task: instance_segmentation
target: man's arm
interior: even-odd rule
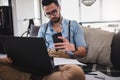
[[[86,48],[84,47],[78,47],[76,51],[76,49],[73,51],[72,51],[76,57],[77,56],[84,57],[86,54]]]
[[[6,63],[12,63],[12,62],[11,58],[8,58],[6,54],[0,54],[0,62],[6,62],[4,63],[8,62]]]
[[[62,37],[57,37],[63,40],[63,42],[57,43],[54,44],[56,49],[63,49],[64,51],[68,51],[69,53],[69,51],[73,52],[73,55],[83,57],[86,55],[86,48],[84,47],[78,47],[76,51],[75,46],[75,45],[69,42],[66,38]]]

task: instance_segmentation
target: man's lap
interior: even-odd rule
[[[44,76],[43,75],[43,80],[85,80],[84,72],[83,71],[80,67],[80,66],[75,65],[71,64],[65,64],[67,65],[59,66],[58,71],[56,71],[48,75]],[[5,80],[30,80],[31,74],[24,72],[23,72],[18,69],[16,69],[16,67],[10,65],[5,63],[1,63],[0,61],[0,79]],[[32,80],[34,80],[33,78]],[[38,78],[39,80],[39,77]]]
[[[45,76],[43,80],[85,80],[85,76],[83,70],[80,68],[81,67],[73,64],[65,64],[67,65],[59,66],[59,67],[58,71],[52,73],[47,76]]]
[[[29,79],[31,75],[31,74],[24,72],[21,71],[10,65],[9,64],[0,62],[0,79],[5,80],[29,80]]]

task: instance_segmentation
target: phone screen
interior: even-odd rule
[[[61,32],[57,33],[56,33],[52,35],[52,36],[54,43],[63,42],[63,40],[58,38],[58,36],[62,36]]]

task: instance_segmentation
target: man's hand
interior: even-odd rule
[[[75,51],[75,47],[74,44],[72,44],[64,37],[59,36],[58,38],[64,40],[62,41],[64,42],[56,43],[54,45],[56,49],[61,49],[67,51]]]
[[[55,48],[57,49],[61,49],[65,51],[71,51],[75,53],[73,54],[81,57],[84,57],[86,54],[86,48],[84,47],[78,47],[76,52],[75,45],[70,43],[66,38],[62,37],[57,37],[63,40],[63,42],[57,43],[54,44]]]
[[[0,58],[0,61],[3,62],[12,63],[12,62],[11,58],[5,57],[7,58]]]

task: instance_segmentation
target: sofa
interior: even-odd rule
[[[83,58],[77,57],[78,61],[82,62],[88,65],[86,66],[82,66],[82,68],[86,74],[90,72],[97,71],[99,71],[109,76],[116,77],[120,77],[120,57],[119,59],[120,55],[120,32],[116,33],[106,31],[95,28],[86,27],[82,27],[84,31],[85,35],[86,42],[88,47],[87,50],[87,55]],[[30,37],[36,37],[38,32],[39,28],[38,26],[32,26],[30,32]]]
[[[88,46],[88,51],[86,57],[81,59],[82,58],[78,58],[79,61],[82,62],[86,63],[87,65],[88,66],[83,66],[83,71],[84,69],[85,73],[96,71],[99,71],[109,76],[116,77],[120,77],[120,57],[119,59],[120,55],[120,32],[116,33],[105,31],[100,29],[87,27],[83,27],[85,35],[86,42]]]

